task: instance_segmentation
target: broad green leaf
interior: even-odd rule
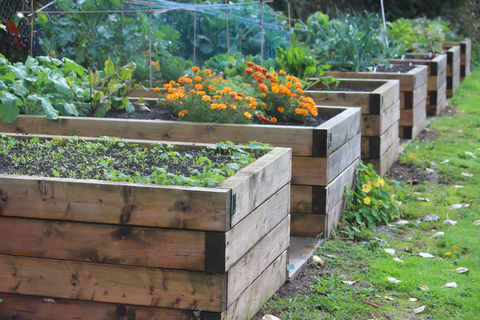
[[[136,68],[136,64],[135,63],[131,61],[126,65],[121,68],[121,72],[120,79],[124,81],[131,78],[132,76],[132,74]]]
[[[7,70],[8,70],[14,74],[16,79],[22,79],[27,76],[27,72],[26,72],[23,70],[14,66],[9,66],[11,65],[7,66]]]
[[[29,56],[26,61],[25,63],[25,67],[26,66],[30,68],[34,66],[38,66],[38,63],[33,57]]]
[[[67,83],[65,78],[62,77],[58,78],[53,77],[51,79],[54,85],[55,89],[62,93],[70,93],[71,91],[71,90]]]
[[[111,78],[112,77],[115,75],[115,66],[111,60],[110,58],[105,61],[105,66],[104,70],[107,76]]]
[[[65,61],[65,66],[62,70],[63,73],[66,74],[71,71],[73,71],[77,73],[79,75],[83,75],[85,72],[85,68],[77,64],[73,61],[67,58],[63,58],[64,63]]]
[[[19,114],[20,110],[17,106],[21,105],[21,101],[14,95],[7,92],[0,92],[0,99],[2,102],[0,105],[0,119],[6,123],[10,123],[16,120]]]
[[[40,96],[34,95],[30,95],[29,97],[28,95],[28,100],[35,101],[40,101],[43,111],[46,116],[47,119],[58,119],[58,114],[59,112],[54,108],[52,104],[48,99],[47,97]]]

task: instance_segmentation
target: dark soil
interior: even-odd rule
[[[170,114],[161,108],[155,107],[149,109],[152,111],[144,111],[136,110],[133,112],[128,113],[123,110],[110,109],[106,114],[104,118],[128,119],[147,120],[157,120],[178,121],[179,119],[170,115]],[[333,117],[330,116],[316,116],[313,121],[302,122],[294,121],[279,121],[275,124],[263,124],[259,121],[255,122],[255,124],[270,125],[286,125],[299,126],[316,127],[329,120]]]
[[[376,72],[393,73],[406,73],[415,68],[415,67],[413,64],[412,66],[404,64],[394,64],[390,67],[388,68],[383,66],[377,67]]]
[[[355,87],[351,85],[348,85],[348,86],[332,88],[321,88],[318,90],[331,91],[341,91],[358,92],[371,92],[375,90],[373,89],[367,88]]]

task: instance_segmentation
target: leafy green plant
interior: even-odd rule
[[[402,185],[396,181],[381,177],[376,173],[371,164],[365,165],[362,163],[356,168],[357,172],[353,189],[346,187],[344,197],[347,203],[348,209],[345,215],[345,220],[351,224],[351,228],[359,234],[365,228],[374,228],[377,224],[388,223],[401,215],[400,206],[403,199]]]

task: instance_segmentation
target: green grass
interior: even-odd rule
[[[353,242],[336,237],[326,242],[325,246],[318,249],[317,253],[325,262],[324,270],[319,267],[311,274],[315,281],[308,289],[308,294],[290,299],[273,298],[263,308],[264,313],[273,313],[282,319],[474,319],[480,319],[480,227],[473,224],[480,216],[480,69],[476,69],[470,77],[466,79],[449,103],[458,109],[450,115],[432,119],[425,140],[411,142],[400,155],[400,161],[435,170],[437,175],[450,184],[433,184],[425,183],[411,186],[406,183],[406,199],[402,206],[403,218],[409,221],[408,225],[391,229],[390,234],[403,237],[399,239],[381,235],[381,241]],[[441,222],[415,222],[418,218],[431,213],[441,216]],[[385,247],[395,248],[398,256],[404,263],[394,261],[393,257],[383,251]],[[471,204],[469,208],[450,210],[449,206],[461,203]],[[459,222],[456,226],[445,226],[442,221],[448,218]],[[457,274],[454,270],[459,267],[469,268],[469,273]],[[418,252],[427,252],[436,256],[429,259],[420,257]],[[341,283],[343,278],[358,281],[352,286]],[[445,235],[436,239],[431,239],[432,234],[441,230]],[[413,309],[426,305],[425,312],[413,314]],[[403,282],[395,284],[388,281],[386,277],[393,277]],[[457,283],[457,288],[443,287],[447,282]],[[378,309],[363,303],[365,301],[380,305]],[[428,197],[430,202],[420,201],[417,197]],[[429,286],[427,291],[420,290],[420,286]],[[393,297],[395,301],[385,300],[385,296]],[[418,298],[416,302],[410,302],[408,298]],[[466,178],[462,173],[474,174]],[[464,188],[454,188],[459,184]]]

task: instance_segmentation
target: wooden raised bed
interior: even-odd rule
[[[400,80],[400,109],[399,138],[414,139],[419,132],[424,129],[426,113],[425,111],[427,90],[428,66],[416,66],[415,68],[406,73],[366,72],[347,72],[331,71],[325,72],[325,76],[332,76],[338,78],[382,79],[395,79]],[[416,110],[416,112],[411,111]]]
[[[361,136],[361,158],[364,163],[370,163],[373,159],[375,164],[379,161],[379,165],[375,165],[375,169],[379,174],[383,176],[391,165],[382,165],[382,160],[384,155],[391,146],[395,143],[398,138],[398,122],[400,118],[400,84],[398,80],[353,79],[337,79],[341,82],[336,90],[350,86],[357,88],[366,88],[374,90],[370,92],[352,91],[332,91],[327,88],[320,85],[311,90],[306,91],[305,95],[312,97],[317,104],[323,104],[345,106],[362,107]]]
[[[203,319],[250,319],[285,281],[287,273],[290,220],[289,211],[291,167],[291,149],[276,148],[214,188],[168,186],[71,179],[0,175],[0,291],[3,299],[1,313],[5,316],[21,319],[125,319],[136,313],[153,315],[150,319],[195,319],[194,311]],[[190,144],[187,149],[204,147]]]
[[[424,65],[428,66],[427,94],[426,111],[428,115],[438,115],[446,109],[446,79],[447,57],[445,54],[437,54],[431,58],[428,54],[423,54],[407,53],[405,59],[388,59],[387,62],[394,64],[405,64]]]
[[[444,45],[444,49],[447,56],[447,87],[446,91],[447,93],[447,97],[452,97],[459,86],[460,82],[460,73],[461,59],[460,55],[461,50],[459,45],[447,46],[449,45]]]
[[[447,42],[443,45],[450,46],[460,46],[460,79],[462,80],[467,76],[471,75],[471,40],[469,39],[465,39],[465,40],[458,42]]]
[[[360,157],[360,130],[361,108],[319,107],[319,116],[332,116],[331,119],[316,127],[269,125],[246,125],[146,120],[62,117],[55,121],[48,120],[41,116],[19,116],[15,122],[9,124],[0,122],[0,132],[63,135],[72,135],[96,137],[105,135],[125,138],[164,141],[177,141],[203,143],[214,143],[220,140],[229,140],[237,144],[255,140],[281,147],[292,148],[293,154],[292,165],[292,199],[297,198],[298,186],[324,191],[315,194],[320,204],[310,211],[316,221],[317,229],[307,228],[301,232],[292,233],[291,235],[316,237],[319,229],[326,238],[330,235],[332,225],[330,216],[340,217],[344,186],[348,183],[353,183],[353,171],[344,172]],[[300,230],[293,227],[297,221],[292,214],[292,230]],[[335,185],[335,194],[327,189],[333,190]],[[341,175],[349,175],[349,179]],[[309,204],[314,201],[310,197]]]

